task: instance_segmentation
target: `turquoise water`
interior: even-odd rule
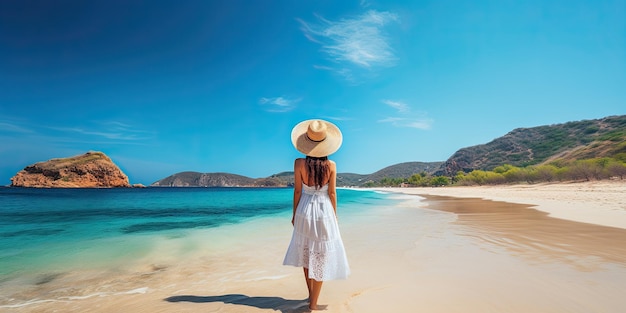
[[[157,236],[164,237],[183,237],[193,230],[219,227],[263,217],[284,215],[287,220],[292,210],[292,188],[159,188],[131,189],[46,189],[0,188],[0,282],[31,273],[48,271],[60,264],[72,268],[113,264],[147,254],[150,248],[146,243]],[[360,191],[341,188],[338,193],[342,218],[359,215],[370,205],[380,205],[392,201],[386,195],[369,191]]]

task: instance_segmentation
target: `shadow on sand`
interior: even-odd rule
[[[272,309],[284,313],[298,313],[311,312],[308,308],[308,303],[306,299],[302,300],[289,300],[279,297],[252,297],[240,294],[226,294],[228,295],[212,296],[200,296],[186,295],[174,296],[163,299],[169,302],[183,302],[204,303],[221,302],[229,304],[242,305],[259,308],[260,309]]]

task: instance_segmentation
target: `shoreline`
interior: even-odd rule
[[[465,186],[437,187],[412,187],[402,188],[396,187],[382,188],[372,188],[369,190],[415,195],[426,195],[465,198],[476,198],[528,205],[529,207],[549,214],[550,217],[616,228],[626,229],[626,187],[626,180],[619,181],[600,181],[561,183],[547,183],[527,185]]]

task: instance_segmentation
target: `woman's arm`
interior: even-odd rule
[[[337,215],[337,203],[336,182],[336,175],[337,173],[336,166],[335,162],[329,160],[330,164],[330,177],[329,181],[328,194],[334,210],[335,212],[336,217]]]
[[[299,203],[302,192],[302,170],[303,168],[302,163],[303,159],[296,159],[294,163],[294,184],[293,207],[293,213],[291,223],[294,224],[294,221],[297,207]]]

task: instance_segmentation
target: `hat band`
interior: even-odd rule
[[[306,134],[306,137],[311,141],[318,143],[323,141],[327,138],[325,137],[320,140],[315,140],[310,138],[308,134]]]

